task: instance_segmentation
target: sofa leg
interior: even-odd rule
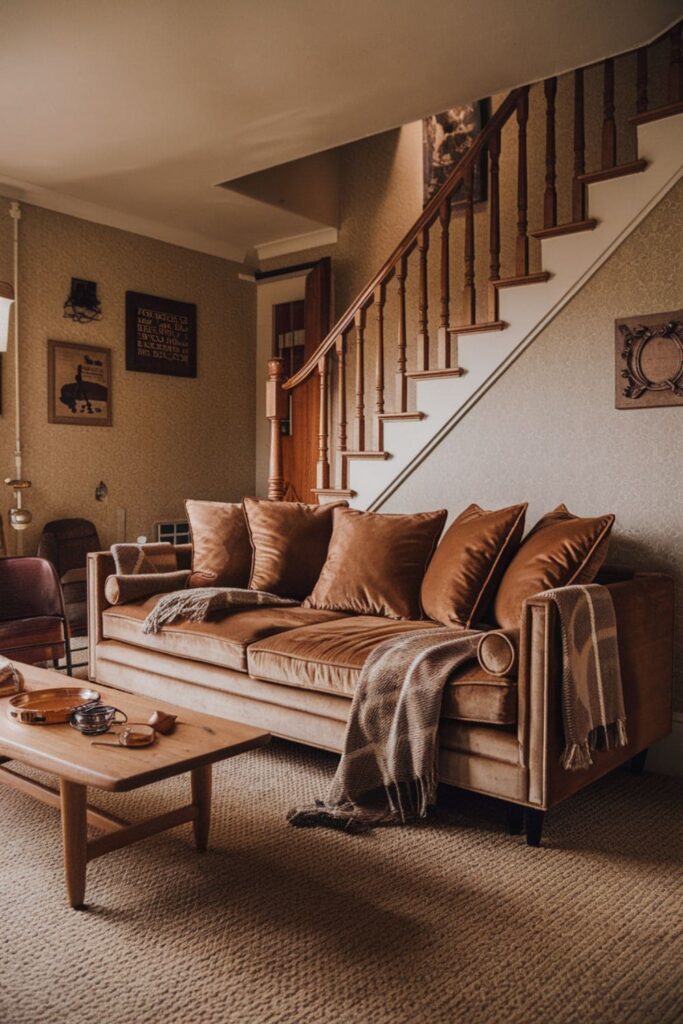
[[[631,759],[629,763],[629,769],[633,775],[642,775],[644,771],[648,752],[648,748],[646,748]]]
[[[544,811],[533,808],[526,808],[525,812],[526,832],[527,845],[533,847],[540,847],[545,814]]]
[[[507,803],[507,821],[508,831],[510,835],[521,835],[524,829],[524,809],[521,805],[513,803]]]

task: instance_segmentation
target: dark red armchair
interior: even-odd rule
[[[44,558],[32,557],[0,557],[0,653],[11,659],[31,664],[49,661],[56,665],[58,659],[66,657],[67,673],[72,675],[72,663],[69,631],[60,583],[53,565]]]

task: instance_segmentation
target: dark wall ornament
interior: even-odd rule
[[[620,319],[615,322],[616,392],[616,409],[644,408],[683,405],[683,310]]]
[[[486,99],[450,109],[423,119],[423,203],[426,204],[449,176],[470,148],[490,116],[490,100]],[[487,197],[487,154],[485,150],[474,167],[473,188],[473,199],[475,203],[485,201]],[[452,196],[452,205],[456,207],[466,202],[462,184]]]
[[[97,297],[97,286],[96,282],[76,278],[72,278],[70,292],[68,297],[64,304],[64,317],[78,323],[84,323],[101,320],[102,315],[101,305]]]
[[[126,295],[126,370],[193,378],[197,377],[197,305],[128,291]]]

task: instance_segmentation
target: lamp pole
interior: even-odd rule
[[[23,555],[23,538],[22,531],[30,524],[32,516],[29,510],[23,507],[22,498],[23,491],[31,486],[30,481],[23,480],[23,457],[21,439],[20,372],[19,345],[19,221],[22,215],[19,202],[11,201],[9,209],[9,214],[13,221],[13,261],[14,283],[14,328],[13,332],[14,350],[15,433],[15,477],[6,479],[5,483],[13,489],[15,498],[15,505],[10,511],[10,524],[16,532],[16,554]]]

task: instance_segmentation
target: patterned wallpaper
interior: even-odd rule
[[[127,510],[127,538],[151,534],[155,518],[182,516],[185,496],[234,499],[254,489],[254,386],[255,288],[238,280],[237,264],[25,204],[21,224],[21,392],[25,457],[24,472],[34,482],[26,502],[34,515],[34,526],[26,533],[25,553],[34,552],[41,526],[50,518],[81,515],[94,521],[105,545],[116,539],[117,508]],[[127,289],[198,304],[198,378],[186,379],[125,371],[124,298]],[[109,346],[113,357],[113,428],[49,424],[47,420],[47,342],[49,338]],[[62,311],[72,276],[96,280],[104,314],[100,322],[79,325],[63,318]],[[3,361],[3,414],[0,418],[0,477],[13,475],[14,438],[12,357]],[[11,226],[6,200],[0,198],[0,280],[11,280]],[[93,491],[101,479],[109,486],[107,502],[96,503]],[[11,501],[11,491],[2,487],[0,508],[5,516]]]

